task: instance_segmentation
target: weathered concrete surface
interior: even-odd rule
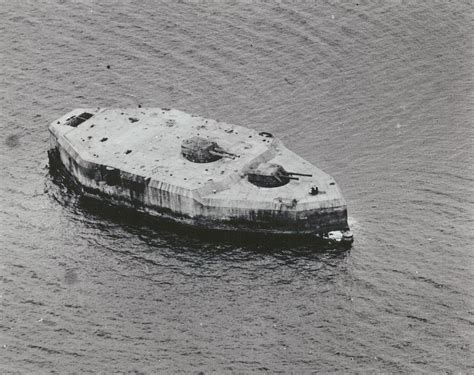
[[[76,109],[51,124],[49,129],[51,134],[51,147],[56,149],[64,166],[79,182],[85,194],[112,202],[134,207],[138,210],[189,224],[213,229],[242,230],[271,233],[317,234],[333,230],[343,230],[347,228],[347,214],[345,202],[337,185],[331,177],[284,147],[278,139],[246,128],[188,114],[180,111],[156,108],[138,109]],[[181,155],[181,143],[192,136],[207,138],[216,143],[227,152],[238,155],[235,159],[225,158],[209,163],[194,163]],[[280,187],[266,188],[256,186],[248,181],[247,173],[262,163],[279,163],[287,171],[309,174],[313,177],[300,177]],[[85,112],[94,115],[75,127],[66,124],[77,124],[77,119],[70,119]],[[310,191],[316,185],[320,192],[311,196]]]

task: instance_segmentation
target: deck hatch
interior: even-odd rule
[[[67,119],[65,125],[71,126],[72,127],[76,127],[89,119],[94,116],[93,114],[85,112],[82,113],[82,114],[75,116],[70,117],[72,118]]]

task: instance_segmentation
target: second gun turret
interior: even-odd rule
[[[262,163],[256,167],[249,169],[248,174],[248,181],[257,186],[262,187],[277,187],[285,185],[291,180],[299,180],[299,178],[294,176],[311,177],[313,175],[294,172],[289,172],[285,170],[282,166],[278,164],[268,163]]]

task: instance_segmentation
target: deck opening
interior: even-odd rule
[[[72,116],[71,118],[67,119],[65,125],[71,126],[72,127],[76,127],[89,119],[95,115],[85,112],[77,116]]]

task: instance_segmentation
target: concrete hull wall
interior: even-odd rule
[[[347,228],[347,211],[345,206],[303,211],[296,211],[284,208],[276,209],[256,209],[241,207],[208,206],[199,201],[190,190],[146,178],[110,168],[82,159],[66,140],[62,139],[57,140],[55,136],[51,134],[51,146],[55,154],[65,169],[76,181],[85,196],[99,199],[114,204],[133,208],[141,212],[171,220],[177,222],[207,229],[253,232],[275,234],[320,234],[333,230],[343,230]]]

